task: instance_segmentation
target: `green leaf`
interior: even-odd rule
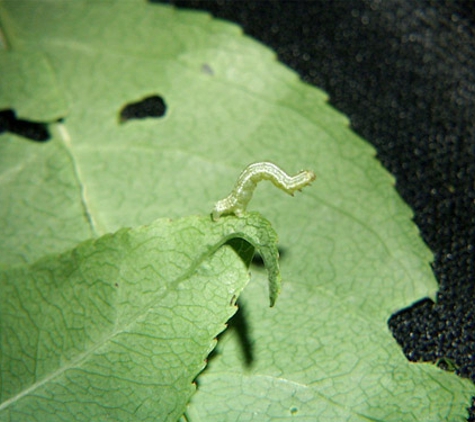
[[[296,75],[275,61],[275,54],[242,34],[239,28],[202,14],[134,1],[95,2],[77,1],[44,2],[15,0],[0,2],[0,26],[10,49],[6,54],[40,55],[54,72],[48,91],[55,99],[60,91],[68,103],[62,123],[51,124],[52,141],[39,145],[9,134],[0,135],[0,224],[2,228],[0,258],[5,268],[35,261],[47,253],[58,253],[74,246],[80,241],[125,227],[145,224],[158,218],[210,212],[215,201],[227,195],[240,171],[252,162],[271,160],[291,174],[301,169],[313,170],[318,178],[311,188],[291,199],[268,185],[259,186],[249,207],[265,214],[279,234],[284,287],[276,307],[269,310],[264,281],[250,283],[240,300],[246,322],[249,364],[242,351],[239,330],[227,330],[208,369],[198,378],[199,388],[187,412],[188,420],[266,420],[293,416],[306,420],[354,420],[417,421],[464,420],[470,396],[475,394],[474,385],[432,365],[408,363],[385,324],[391,313],[427,295],[432,296],[438,287],[429,266],[432,257],[411,221],[412,213],[393,190],[394,181],[374,158],[374,149],[348,129],[348,120],[329,106],[324,93],[301,82]],[[152,95],[160,95],[168,106],[164,117],[119,123],[119,111],[126,105]],[[25,110],[42,106],[33,93],[25,98]],[[6,81],[17,76],[1,72]]]
[[[19,117],[28,116],[31,120],[50,121],[63,117],[66,113],[66,103],[59,89],[54,73],[44,55],[32,52],[22,53],[0,51],[0,68],[3,76],[0,80],[0,109],[15,109]]]
[[[205,366],[205,359],[216,343],[215,336],[225,328],[225,323],[236,310],[234,302],[248,281],[247,267],[225,243],[232,240],[236,251],[250,244],[268,258],[271,278],[278,276],[276,237],[269,223],[254,213],[239,219],[232,216],[213,223],[210,217],[190,217],[172,221],[163,219],[136,229],[123,229],[114,234],[83,243],[70,252],[43,259],[34,264],[0,272],[0,287],[2,373],[0,419],[17,421],[94,420],[177,420],[195,389],[191,382]]]

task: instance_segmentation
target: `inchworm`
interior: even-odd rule
[[[277,187],[291,195],[296,191],[310,184],[316,177],[312,171],[304,170],[292,177],[273,163],[269,162],[257,162],[249,165],[240,175],[235,186],[229,195],[215,204],[212,214],[212,218],[216,221],[221,215],[234,214],[239,217],[243,215],[256,187],[258,182],[262,180],[269,180]]]

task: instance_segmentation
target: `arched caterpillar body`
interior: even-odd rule
[[[235,186],[229,195],[215,204],[212,214],[212,218],[216,221],[221,215],[234,214],[239,217],[244,213],[248,204],[251,199],[258,182],[262,180],[269,180],[277,187],[291,195],[296,191],[310,184],[316,177],[312,171],[305,170],[301,171],[293,177],[288,175],[287,173],[271,162],[257,162],[249,165],[240,175]]]

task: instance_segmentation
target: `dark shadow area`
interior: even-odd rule
[[[159,118],[164,116],[166,112],[167,108],[166,104],[164,100],[161,96],[157,95],[152,95],[136,102],[129,103],[124,106],[121,110],[119,116],[119,122],[124,123],[129,120],[151,118]]]
[[[229,322],[228,329],[235,331],[237,335],[246,367],[251,367],[255,359],[252,340],[251,341],[250,329],[246,315],[245,306],[242,302],[238,302],[238,310]]]
[[[255,359],[253,348],[253,345],[250,333],[250,328],[246,317],[245,306],[242,302],[238,302],[238,309],[235,315],[229,320],[227,329],[217,336],[218,346],[212,351],[208,357],[208,362],[210,361],[219,355],[219,341],[226,331],[233,330],[236,332],[238,338],[245,367],[248,368],[252,366]]]
[[[208,362],[215,358],[219,353],[219,341],[226,331],[232,330],[236,331],[237,337],[240,345],[245,367],[249,367],[252,366],[254,360],[253,345],[251,339],[250,330],[245,310],[245,304],[238,300],[237,305],[238,309],[234,316],[227,322],[227,329],[217,336],[218,344],[216,348],[210,353],[207,360]],[[255,249],[253,245],[241,238],[232,238],[225,244],[231,246],[243,261],[246,266],[249,267],[255,254]],[[236,297],[233,297],[230,304],[232,305],[236,302]]]
[[[231,246],[234,250],[241,258],[247,267],[249,267],[251,263],[256,252],[254,246],[248,242],[241,238],[233,238],[226,242],[227,245]]]
[[[51,137],[46,123],[42,122],[38,122],[17,118],[15,110],[10,109],[0,111],[0,134],[8,132],[36,142],[47,142]]]
[[[264,267],[265,265],[262,256],[256,251],[252,259],[252,264],[258,267]],[[279,257],[279,261],[282,261],[283,257],[286,255],[285,250],[284,248],[278,247]]]

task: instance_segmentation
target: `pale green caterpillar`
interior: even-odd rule
[[[277,187],[291,195],[296,191],[310,184],[316,177],[312,171],[305,170],[301,171],[295,176],[290,176],[284,171],[274,164],[270,162],[257,162],[249,165],[240,175],[231,193],[225,198],[216,203],[212,212],[212,218],[216,221],[220,216],[228,214],[234,214],[239,217],[243,215],[256,187],[258,182],[262,180],[269,180]]]

